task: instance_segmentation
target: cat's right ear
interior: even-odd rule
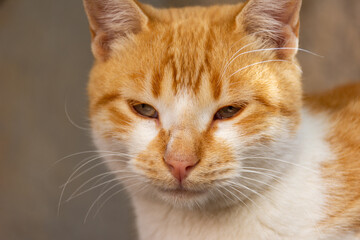
[[[136,34],[145,28],[149,18],[145,15],[140,6],[135,0],[83,0],[85,9],[89,22],[92,41],[92,51],[96,59],[102,61],[106,60],[111,52],[114,41],[120,38],[125,38],[132,34]]]

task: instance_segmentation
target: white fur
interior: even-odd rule
[[[213,107],[209,109],[205,109],[197,107],[194,103],[195,99],[191,97],[191,95],[185,92],[176,96],[175,95],[174,103],[169,106],[169,104],[164,104],[160,99],[156,106],[161,114],[161,118],[162,126],[165,130],[170,130],[172,127],[181,125],[181,124],[186,117],[193,115],[194,117],[191,118],[192,121],[196,121],[195,126],[196,124],[196,129],[200,132],[205,130],[208,125],[208,123],[211,118],[216,107]]]
[[[127,144],[129,147],[129,153],[132,155],[136,155],[143,151],[145,151],[150,142],[156,137],[159,131],[157,130],[155,122],[151,120],[140,120],[143,121],[139,124],[134,124],[135,128],[133,129],[132,130],[128,140]]]
[[[305,240],[318,239],[334,239],[321,229],[317,227],[319,222],[325,215],[323,209],[325,205],[325,193],[326,187],[321,180],[320,167],[321,162],[332,160],[332,154],[324,138],[327,131],[327,125],[321,116],[313,117],[304,110],[303,119],[297,138],[299,151],[298,156],[294,156],[295,162],[304,167],[288,166],[290,168],[280,183],[276,183],[278,191],[273,189],[264,194],[266,198],[256,198],[256,204],[247,203],[249,208],[239,205],[224,209],[208,211],[202,210],[190,210],[175,208],[160,202],[139,196],[133,196],[140,239],[147,240],[157,239],[168,240],[187,239],[185,240],[214,239],[300,239]]]

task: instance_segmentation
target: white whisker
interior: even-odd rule
[[[266,60],[259,62],[254,63],[241,68],[236,71],[227,78],[230,78],[241,71],[242,71],[248,68],[253,66],[262,64],[266,63],[277,62],[287,62],[295,65],[298,69],[298,70],[302,72],[301,68],[298,65],[291,61],[287,60],[274,59],[272,60]]]
[[[284,174],[282,173],[284,172],[281,172],[274,170],[266,168],[254,167],[249,167],[245,166],[241,168],[244,168],[242,169],[259,170],[268,171],[273,173],[278,174],[277,177],[277,178],[281,179],[280,175]]]
[[[248,173],[252,173],[261,175],[269,177],[275,180],[276,181],[280,180],[281,178],[278,176],[262,172],[252,170],[248,170],[244,168],[243,168],[239,171],[241,172]]]
[[[101,162],[96,164],[81,172],[78,175],[74,176],[79,170],[90,163],[100,159],[104,157],[113,156],[120,157],[124,157],[117,154],[109,154],[107,155],[99,156],[95,158],[93,158],[87,162],[78,167],[69,178],[68,183],[72,182],[77,179],[81,176],[95,168],[101,165],[112,162],[117,162],[128,163],[128,161],[120,159],[108,160],[101,160]]]
[[[113,155],[109,155],[104,153],[103,155],[97,154],[98,155],[93,155],[87,158],[86,158],[78,163],[78,164],[75,165],[74,169],[78,168],[78,167],[91,159],[95,158],[94,159],[94,161],[95,161],[104,157],[111,156]],[[117,156],[127,158],[133,158],[133,156],[131,155],[119,152],[112,152],[114,153],[109,152],[109,154],[114,154],[114,156]]]
[[[316,171],[314,170],[299,164],[298,164],[284,160],[275,158],[268,157],[264,157],[250,156],[252,157],[243,158],[246,159],[260,159],[276,161],[288,164],[294,166],[299,167],[306,170],[310,171],[314,173],[316,173]]]
[[[74,122],[71,118],[68,112],[67,105],[67,100],[65,100],[65,104],[64,108],[66,116],[69,122],[75,127],[81,130],[88,131],[92,130],[90,129],[92,128],[86,128],[79,125]]]
[[[90,153],[118,153],[116,152],[109,151],[93,150],[87,150],[89,151],[84,151],[71,154],[68,155],[56,161],[52,164],[52,168],[53,167],[58,164],[62,161],[69,158],[79,155]]]
[[[261,208],[248,196],[240,191],[240,190],[234,187],[238,185],[234,185],[228,182],[230,184],[229,187],[235,191],[239,193],[245,197],[247,199],[256,207],[259,209]],[[245,188],[250,191],[254,191],[249,188],[245,186],[242,186]],[[256,193],[258,194],[257,191]]]
[[[227,181],[227,183],[228,183],[235,187],[241,187],[246,189],[250,191],[260,197],[266,200],[270,200],[267,198],[266,197],[255,190],[248,187],[243,184],[239,183],[236,183],[231,181]]]
[[[237,176],[237,177],[252,181],[265,185],[277,191],[281,192],[281,190],[276,187],[274,187],[274,186],[267,183],[259,180],[246,177],[239,175],[241,176]]]
[[[100,211],[108,201],[116,195],[120,193],[121,192],[126,189],[126,187],[124,188],[119,190],[112,194],[107,198],[106,198],[96,211],[94,215],[93,216],[94,219],[98,214]],[[137,194],[145,189],[146,189],[147,185],[145,183],[144,186],[137,191],[133,193],[132,194],[132,195],[136,195]],[[129,187],[131,187],[135,186],[140,185],[140,183],[138,184],[134,184]]]
[[[121,185],[123,183],[119,182],[117,183],[116,183],[105,191],[99,195],[91,205],[85,216],[84,220],[84,224],[85,223],[93,207],[101,197],[105,195],[106,193],[110,191],[116,187]],[[123,186],[122,190],[125,189]]]
[[[92,181],[97,178],[106,176],[105,177],[119,173],[132,173],[131,171],[119,170],[115,171],[112,171],[100,174],[97,175],[91,178],[85,182],[74,191],[72,195],[71,195],[67,201],[71,198],[71,199],[77,196],[76,194],[85,186]],[[97,188],[99,186],[103,185],[103,183],[100,185],[101,184],[97,185],[95,183],[95,186],[91,187],[90,190],[93,189]],[[115,179],[119,180],[118,178]]]
[[[58,215],[60,211],[60,208],[63,196],[67,185],[73,181],[87,172],[88,172],[96,167],[106,163],[106,161],[102,161],[102,162],[91,167],[77,175],[78,176],[73,177],[80,169],[91,162],[92,162],[100,158],[104,157],[104,156],[100,156],[92,159],[89,161],[83,164],[74,171],[70,176],[64,185],[62,186],[63,188],[60,195],[58,206]],[[105,156],[110,156],[116,155],[117,157],[118,155],[116,154],[109,154]],[[117,161],[121,161],[123,160],[115,160]],[[126,161],[123,161],[124,162],[126,163]]]
[[[319,55],[308,50],[307,50],[300,48],[283,47],[281,48],[270,48],[258,49],[252,50],[245,52],[239,54],[230,61],[228,65],[229,65],[239,57],[246,54],[260,52],[268,51],[283,50],[297,50],[319,57],[323,57]]]
[[[116,184],[111,187],[98,196],[90,207],[85,217],[84,222],[85,223],[91,211],[95,205],[100,199],[102,197],[108,192],[118,186],[122,184],[121,182],[120,182]],[[139,183],[135,183],[127,187],[130,187],[136,185],[142,184],[142,182],[137,182]],[[117,192],[118,193],[126,189],[126,187],[123,187],[122,189]],[[127,179],[130,180],[132,179]]]
[[[116,181],[118,181],[123,182],[121,181],[125,179],[127,180],[135,178],[137,178],[139,177],[134,175],[132,176],[125,176],[120,178],[118,177],[107,181],[96,185],[97,186],[90,187],[90,188],[79,193],[76,193],[80,190],[78,189],[65,201],[67,202],[84,194],[88,192],[101,186],[103,186],[107,184]]]
[[[253,41],[252,43],[246,44],[246,45],[242,47],[233,54],[229,60],[229,62],[225,65],[223,70],[220,75],[220,79],[222,79],[223,76],[226,72],[229,65],[233,62],[234,58],[234,57],[237,58],[237,57],[234,56],[239,53],[242,50],[249,46],[253,45],[254,43]]]
[[[248,205],[246,203],[233,193],[227,189],[225,188],[227,187],[223,187],[224,191],[225,190],[232,195],[236,199],[247,207],[250,212],[250,209]],[[244,194],[240,192],[238,193],[242,194],[246,199],[248,197]],[[232,186],[227,185],[230,187]]]

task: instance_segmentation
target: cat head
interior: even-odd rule
[[[285,158],[284,153],[289,151],[300,121],[301,93],[300,71],[295,58],[298,42],[300,0],[253,0],[235,5],[173,9],[157,9],[132,0],[84,0],[92,37],[92,50],[95,57],[95,63],[91,72],[89,85],[90,111],[94,140],[100,151],[109,151],[105,159],[110,170],[129,188],[131,194],[160,200],[176,206],[188,207],[213,205],[220,206],[244,202],[254,197],[261,191],[265,191],[287,166],[280,158]]]

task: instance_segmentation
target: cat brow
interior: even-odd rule
[[[98,100],[94,106],[94,110],[96,110],[103,106],[104,106],[119,98],[120,98],[120,94],[118,93],[109,93],[105,94]]]

